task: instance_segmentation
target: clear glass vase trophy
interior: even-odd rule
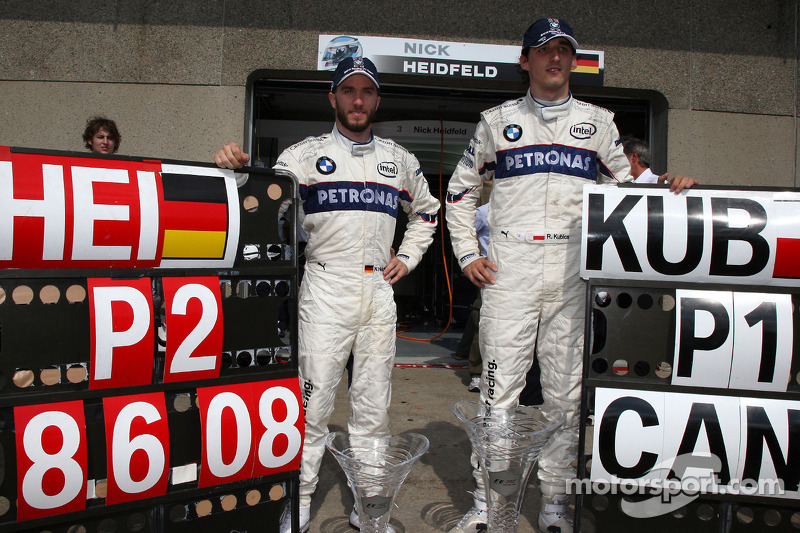
[[[382,437],[357,437],[341,431],[328,434],[326,438],[326,447],[334,455],[346,474],[358,506],[362,533],[385,533],[388,527],[394,500],[402,484],[414,464],[428,450],[429,442],[425,436],[412,433]]]
[[[489,408],[474,401],[462,400],[454,404],[453,411],[468,433],[474,451],[480,459],[487,500],[487,532],[492,533],[515,533],[519,520],[519,513],[529,476],[542,450],[556,430],[564,423],[565,417],[561,411],[548,412],[546,416],[538,407],[521,407],[500,410]]]

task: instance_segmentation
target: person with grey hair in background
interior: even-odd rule
[[[632,138],[623,142],[623,151],[629,162],[631,167],[631,174],[634,178],[634,183],[663,183],[659,176],[653,173],[650,169],[651,156],[649,147],[646,141],[636,138]]]

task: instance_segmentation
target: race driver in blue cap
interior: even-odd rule
[[[300,476],[300,533],[309,531],[311,497],[317,485],[328,422],[333,410],[335,393],[351,351],[355,357],[350,390],[351,415],[347,425],[350,436],[389,436],[389,414],[397,316],[392,285],[416,267],[432,240],[440,203],[432,195],[415,156],[391,140],[373,136],[371,126],[380,101],[380,86],[377,69],[369,59],[348,57],[339,64],[333,74],[329,100],[335,112],[335,125],[331,133],[310,137],[286,149],[278,158],[274,170],[295,175],[300,187],[302,227],[307,236],[305,272],[299,295],[298,356],[300,387],[303,394],[306,424]],[[218,166],[238,169],[250,160],[236,143],[228,144],[214,156]],[[409,222],[396,256],[391,250],[399,208],[407,211]],[[279,532],[291,532],[291,513],[286,508]],[[356,507],[349,517],[352,526],[361,527]]]
[[[467,277],[482,290],[480,333],[483,373],[480,390],[483,405],[503,409],[515,407],[535,351],[539,359],[545,411],[558,409],[566,414],[566,421],[539,457],[539,474],[542,498],[537,527],[548,533],[572,533],[572,520],[567,511],[567,480],[574,478],[577,453],[586,287],[579,274],[583,185],[591,183],[619,183],[633,180],[611,111],[574,99],[569,88],[570,72],[577,67],[577,42],[570,26],[564,20],[545,18],[538,20],[524,33],[520,63],[529,80],[529,91],[524,97],[483,112],[473,138],[449,183],[446,217],[456,258]],[[473,469],[478,488],[473,494],[474,506],[450,533],[473,533],[486,527],[486,495],[474,452]],[[474,228],[476,201],[486,180],[493,180],[488,222],[491,229],[488,258],[480,255]],[[696,183],[693,179],[679,176],[670,181],[671,190],[677,192]]]

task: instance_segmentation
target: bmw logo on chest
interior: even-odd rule
[[[521,138],[522,134],[522,129],[520,125],[514,124],[510,124],[505,127],[503,131],[503,135],[506,140],[510,142],[516,142]]]
[[[336,170],[336,165],[333,160],[325,156],[322,156],[317,160],[316,165],[317,169],[320,173],[324,175],[328,175],[332,173]]]

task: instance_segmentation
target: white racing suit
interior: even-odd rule
[[[613,183],[632,180],[611,111],[571,98],[562,104],[546,107],[537,102],[529,94],[484,112],[476,132],[449,183],[446,217],[454,251],[462,269],[480,256],[474,226],[475,206],[484,180],[493,180],[489,213],[490,239],[488,259],[497,264],[496,283],[483,289],[479,336],[484,366],[479,397],[487,405],[505,409],[516,406],[536,349],[540,364],[545,409],[557,408],[567,413],[566,421],[539,458],[539,473],[543,495],[566,494],[566,480],[574,478],[577,450],[585,313],[585,284],[579,277],[583,185],[591,183]],[[483,495],[483,484],[473,456],[478,494]]]
[[[289,172],[297,178],[300,187],[302,228],[308,237],[305,272],[299,295],[298,353],[299,377],[306,422],[300,479],[300,505],[307,506],[316,487],[328,423],[333,410],[335,393],[351,351],[355,357],[350,392],[351,413],[348,424],[349,434],[357,436],[383,436],[389,434],[389,410],[391,394],[391,377],[395,354],[396,310],[392,286],[383,279],[383,269],[388,264],[399,208],[408,212],[409,222],[396,256],[412,271],[432,241],[440,204],[429,192],[428,184],[415,157],[393,141],[376,137],[366,143],[353,143],[334,128],[332,133],[306,139],[290,147],[280,155],[274,168],[278,172]]]

